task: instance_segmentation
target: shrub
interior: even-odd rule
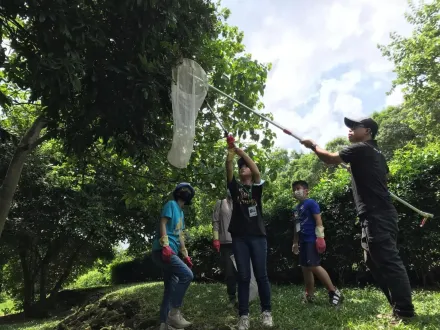
[[[110,279],[108,275],[106,273],[96,269],[93,269],[88,272],[84,274],[74,281],[71,286],[73,288],[88,288],[101,286],[105,286],[110,284]]]

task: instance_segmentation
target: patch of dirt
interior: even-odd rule
[[[147,330],[158,329],[157,317],[145,315],[141,312],[141,308],[138,301],[135,300],[123,301],[103,299],[97,303],[88,305],[81,308],[75,313],[62,321],[54,330],[130,330],[134,329],[139,330]]]

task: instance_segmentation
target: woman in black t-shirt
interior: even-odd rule
[[[258,286],[262,315],[262,322],[265,327],[273,327],[271,312],[271,292],[267,272],[267,243],[265,227],[263,221],[261,200],[264,182],[261,178],[258,168],[252,159],[242,150],[230,143],[226,164],[228,186],[233,202],[233,211],[229,228],[232,238],[232,245],[238,273],[238,284],[239,318],[238,330],[249,330],[249,288],[251,275],[250,266],[251,261]],[[241,157],[238,161],[239,173],[239,181],[237,181],[233,173],[233,160],[236,154]]]

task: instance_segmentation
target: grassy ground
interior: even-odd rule
[[[5,315],[4,311],[9,311],[9,313],[10,313],[14,312],[14,304],[12,300],[6,300],[1,303],[0,304],[0,316],[1,316]]]
[[[379,291],[372,289],[347,289],[343,290],[346,299],[343,306],[338,309],[330,307],[327,300],[327,293],[320,289],[317,296],[318,300],[316,305],[306,306],[299,301],[303,288],[298,286],[273,286],[273,313],[276,329],[284,330],[299,329],[388,329],[389,327],[386,321],[376,318],[377,314],[391,312],[387,302]],[[194,323],[192,329],[202,330],[207,329],[225,330],[234,329],[237,319],[236,311],[226,306],[226,296],[224,286],[216,284],[192,284],[188,292],[183,309],[186,318]],[[108,301],[135,301],[139,303],[138,309],[147,324],[143,329],[156,329],[156,325],[162,290],[162,283],[150,283],[125,287],[111,293],[104,297]],[[419,316],[411,324],[394,327],[394,329],[438,329],[440,322],[440,293],[417,291],[414,295],[414,303]],[[25,330],[49,329],[54,327],[58,321],[53,319],[40,323],[29,323],[18,325],[0,327],[0,329],[11,330]],[[259,314],[258,301],[251,306],[251,329],[262,329],[258,318]],[[117,329],[109,327],[105,329]]]

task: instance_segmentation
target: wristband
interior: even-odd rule
[[[159,241],[159,242],[162,247],[169,246],[169,240],[167,235],[165,235],[161,237]]]
[[[322,226],[317,226],[315,229],[315,233],[318,238],[324,238],[324,227]]]
[[[184,258],[188,257],[188,252],[186,248],[181,248],[180,251],[182,254]]]
[[[219,240],[219,235],[218,231],[214,231],[213,234],[214,240]]]
[[[310,148],[311,150],[315,152],[316,150],[317,145],[315,144],[313,144]]]

